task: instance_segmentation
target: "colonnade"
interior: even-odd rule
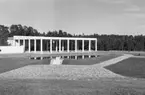
[[[95,38],[70,38],[66,37],[68,38],[62,37],[35,37],[31,36],[33,37],[27,36],[15,36],[14,38],[14,42],[18,44],[19,45],[23,45],[25,47],[25,51],[30,53],[33,52],[35,53],[38,52],[42,53],[47,52],[51,52],[49,53],[56,52],[77,52],[82,51],[80,52],[89,51],[97,51],[97,39]]]

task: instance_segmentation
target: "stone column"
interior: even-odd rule
[[[77,40],[75,40],[75,52],[77,52]]]
[[[20,46],[20,39],[18,39],[18,46]]]
[[[46,40],[46,51],[48,51],[48,40]]]
[[[56,48],[55,52],[58,52],[58,46],[56,44]]]
[[[95,40],[95,51],[97,51],[97,40]]]
[[[69,52],[69,38],[67,41],[67,52]]]
[[[30,39],[28,39],[29,47],[28,52],[29,50],[29,54],[31,51],[31,46]]]
[[[56,39],[55,42],[55,46],[56,44],[55,51],[56,53],[58,50],[58,43]]]
[[[34,51],[36,54],[36,47],[37,47],[36,43],[36,39],[34,39]]]
[[[91,40],[89,40],[89,51],[91,51]]]
[[[82,40],[82,50],[84,53],[84,40]]]
[[[61,51],[64,52],[64,43],[62,39],[61,42],[62,43],[61,46]]]
[[[52,39],[50,39],[50,53],[52,53]]]
[[[61,52],[61,39],[59,39],[59,52]]]
[[[62,50],[64,53],[64,46],[62,46]]]
[[[43,40],[41,38],[40,41],[41,45],[40,43],[41,50],[40,48],[41,53],[43,53],[43,42],[42,44]]]
[[[23,39],[23,41],[24,51],[25,53],[25,39]]]

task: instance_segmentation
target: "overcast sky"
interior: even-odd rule
[[[0,0],[0,24],[4,25],[19,24],[30,26],[31,26],[35,28],[40,32],[46,32],[50,30],[58,30],[60,29],[69,33],[76,34],[84,33],[85,34],[91,34],[95,33],[102,34],[118,34],[137,35],[141,34],[145,35],[145,0]]]

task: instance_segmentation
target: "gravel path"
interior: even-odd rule
[[[107,77],[108,78],[114,78],[118,77],[120,78],[124,78],[123,76],[119,75],[116,74],[102,67],[113,64],[115,64],[115,63],[125,59],[131,57],[131,55],[125,55],[123,56],[122,56],[106,61],[99,64],[92,65],[88,66],[84,65],[79,66],[77,65],[31,65],[20,68],[13,70],[0,74],[0,78],[15,79],[70,79],[68,80],[82,79],[86,78],[88,79],[92,78],[91,79],[95,78],[95,79]]]
[[[115,58],[105,61],[100,64],[97,64],[97,66],[103,67],[107,66],[118,63],[119,62],[123,60],[127,59],[131,57],[133,57],[133,55],[127,54],[123,54],[125,55]],[[95,63],[95,65],[96,65],[96,64]]]

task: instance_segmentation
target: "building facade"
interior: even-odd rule
[[[45,53],[62,52],[86,52],[97,51],[97,39],[95,38],[84,38],[68,37],[48,37],[32,36],[14,36],[12,40],[11,38],[11,41],[7,41],[10,42],[8,43],[14,46],[24,46],[24,52],[27,53]]]

